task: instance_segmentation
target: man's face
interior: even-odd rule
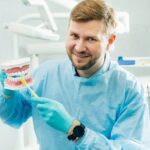
[[[103,28],[103,24],[101,21],[91,20],[93,21],[84,22],[80,22],[70,21],[70,23],[68,31],[68,35],[66,45],[67,52],[70,59],[77,70],[86,70],[90,69],[90,68],[95,65],[96,66],[102,67],[101,66],[103,63],[106,51],[106,49],[108,41],[104,35],[102,33]]]

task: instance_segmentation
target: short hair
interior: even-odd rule
[[[110,34],[114,32],[117,25],[115,12],[113,8],[104,1],[106,0],[83,0],[77,4],[73,9],[71,12],[70,16],[70,20],[78,22],[87,22],[92,20],[96,20],[103,21],[104,25],[104,30],[103,32],[107,34]]]

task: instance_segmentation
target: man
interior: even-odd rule
[[[31,97],[27,91],[24,97],[19,91],[12,92],[3,88],[0,100],[0,116],[3,121],[8,124],[15,127],[19,127],[32,115],[35,131],[41,150],[71,150],[75,149],[88,150],[127,150],[146,149],[144,142],[144,135],[146,130],[145,123],[147,115],[147,104],[144,98],[144,93],[142,88],[134,76],[120,67],[114,62],[110,61],[110,57],[108,51],[116,37],[114,33],[116,25],[114,10],[102,0],[83,0],[72,10],[69,23],[66,47],[69,58],[70,59],[57,61],[49,61],[41,65],[34,74],[34,79],[35,83],[33,87],[39,97]],[[2,86],[6,76],[5,74],[1,72],[1,78]]]

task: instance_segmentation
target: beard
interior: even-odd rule
[[[86,70],[90,69],[94,64],[95,66],[96,60],[91,60],[89,61],[85,64],[81,66],[76,65],[76,64],[71,58],[71,61],[76,70]]]
[[[90,56],[87,57],[89,58],[81,58],[81,60],[76,59],[77,56],[73,56],[75,55],[73,54],[68,53],[69,59],[71,60],[72,64],[75,68],[77,70],[87,70],[94,66],[96,64],[100,57],[100,53],[97,57],[93,58]],[[88,60],[83,60],[86,59]]]

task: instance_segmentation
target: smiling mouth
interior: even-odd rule
[[[30,86],[34,83],[33,82],[30,71],[30,58],[21,58],[23,59],[12,60],[14,61],[9,61],[5,63],[0,64],[0,69],[2,69],[7,75],[7,77],[4,82],[4,88],[12,90],[17,90],[23,87],[24,87],[24,86],[21,81],[22,78],[24,78],[29,86]]]
[[[89,57],[89,55],[84,53],[73,53],[73,55],[75,55],[77,57],[82,59],[83,57],[83,59]]]

